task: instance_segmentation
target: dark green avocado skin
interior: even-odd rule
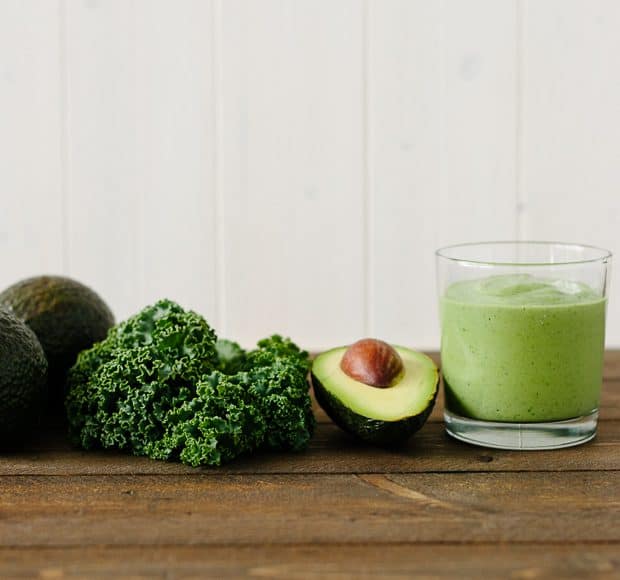
[[[42,346],[48,361],[48,372],[51,403],[60,407],[64,393],[64,385],[69,368],[73,365],[79,353],[106,337],[108,329],[114,324],[114,318],[109,308],[95,292],[86,286],[69,278],[58,276],[39,276],[20,281],[0,293],[0,306],[6,309],[22,320],[33,330]]]
[[[381,421],[362,416],[352,411],[326,389],[313,373],[311,377],[316,399],[319,404],[332,420],[341,428],[358,439],[371,444],[383,447],[395,447],[403,444],[416,432],[423,426],[431,413],[435,404],[438,390],[438,380],[434,393],[433,398],[422,413],[396,421]]]
[[[41,408],[46,399],[47,379],[47,362],[42,348],[34,333],[26,324],[5,310],[0,309],[0,448],[4,449],[17,446],[33,432],[39,419]]]

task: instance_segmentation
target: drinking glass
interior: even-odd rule
[[[590,441],[596,434],[602,377],[606,311],[610,277],[611,252],[592,246],[551,242],[487,242],[449,246],[437,250],[436,257],[441,327],[441,355],[445,400],[444,420],[448,434],[462,441],[487,447],[530,450],[569,447]]]

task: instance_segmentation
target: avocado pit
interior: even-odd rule
[[[348,376],[366,385],[379,388],[387,388],[393,385],[402,374],[404,369],[402,360],[399,354],[389,343],[376,339],[366,338],[360,340],[349,346],[342,358],[340,365],[342,371]]]

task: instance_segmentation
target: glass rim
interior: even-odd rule
[[[568,242],[529,240],[497,240],[499,241],[468,242],[443,246],[439,248],[435,251],[435,256],[452,262],[494,266],[545,267],[567,265],[573,265],[607,261],[613,257],[612,251],[593,245]],[[460,248],[469,248],[477,246],[484,247],[495,246],[506,246],[510,245],[517,246],[559,246],[565,248],[584,249],[593,250],[601,254],[595,257],[583,259],[570,259],[555,261],[545,261],[535,262],[531,261],[499,260],[491,260],[464,258],[447,255],[446,252],[450,250],[457,250]]]

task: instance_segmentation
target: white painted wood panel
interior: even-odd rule
[[[363,90],[362,3],[352,0],[336,2],[271,1],[256,2],[227,1],[222,3],[221,57],[222,61],[220,160],[225,272],[223,288],[225,332],[247,344],[272,332],[288,333],[309,348],[348,342],[364,333],[364,293]]]
[[[441,138],[441,187],[438,217],[441,245],[472,241],[516,238],[517,172],[516,144],[517,126],[517,14],[518,0],[445,0],[443,4],[442,51],[442,93],[439,105],[442,117]]]
[[[369,164],[372,207],[370,284],[372,333],[394,342],[435,349],[439,344],[439,327],[436,303],[434,249],[445,244],[488,239],[510,239],[516,236],[515,208],[516,204],[516,2],[481,0],[466,3],[451,1],[440,3],[400,1],[372,2],[369,17],[370,90],[369,109],[370,137]]]
[[[588,242],[620,251],[620,5],[613,0],[483,0],[428,2],[421,0],[179,0],[1,0],[0,5],[0,288],[26,275],[64,271],[92,285],[109,301],[119,319],[163,295],[203,312],[220,332],[248,344],[273,331],[289,334],[309,349],[321,349],[369,334],[422,348],[439,347],[433,251],[442,244],[479,239],[550,238]],[[620,347],[620,300],[612,282],[607,344]]]
[[[593,2],[552,0],[545,2],[526,2],[524,6],[522,67],[523,71],[523,105],[522,180],[525,209],[522,227],[524,237],[589,243],[609,248],[616,254],[616,267],[620,246],[620,36],[620,4],[612,0],[598,0]],[[617,274],[613,279],[608,314],[607,343],[620,347],[620,319],[619,280]]]
[[[438,215],[440,190],[441,128],[441,112],[439,107],[441,87],[441,4],[423,1],[375,1],[370,2],[368,18],[368,117],[369,137],[368,160],[370,223],[369,304],[370,334],[400,344],[420,346],[436,338],[434,250],[438,244],[441,219]]]
[[[60,55],[60,24],[58,3],[41,0],[7,0],[0,3],[0,254],[0,289],[23,277],[45,272],[56,273],[62,272],[63,266],[62,238],[63,234],[62,197]]]
[[[138,114],[142,105],[138,100],[137,86],[138,68],[136,37],[136,2],[132,0],[86,0],[66,2],[67,95],[68,103],[68,171],[69,273],[95,287],[111,306],[118,319],[122,319],[141,306],[143,246],[141,236],[144,225],[141,213],[142,177],[138,170]]]
[[[165,0],[140,0],[137,5],[137,94],[139,106],[136,112],[138,125],[136,171],[141,181],[142,203],[142,219],[143,301],[148,304],[163,296],[167,296],[202,313],[217,327],[216,309],[215,230],[217,208],[215,204],[215,80],[213,3],[202,0],[187,0],[172,2]]]
[[[111,304],[120,319],[165,295],[205,314],[215,325],[215,299],[214,162],[215,156],[213,24],[212,3],[189,0],[174,2],[137,0],[130,1],[68,2],[68,72],[70,155],[70,273],[94,285]]]

